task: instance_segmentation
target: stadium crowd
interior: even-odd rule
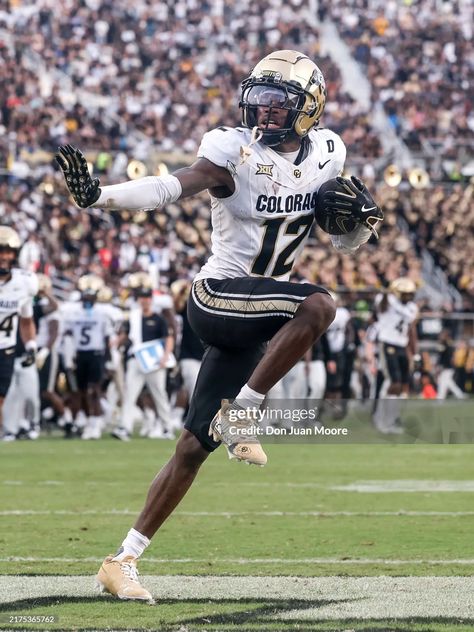
[[[81,212],[64,202],[51,154],[61,142],[69,142],[85,149],[105,183],[122,177],[130,156],[143,160],[155,152],[169,152],[178,148],[193,155],[204,132],[222,124],[238,123],[238,84],[259,57],[277,47],[301,48],[317,58],[327,80],[328,99],[323,124],[341,134],[347,146],[349,159],[356,156],[354,170],[369,178],[374,175],[369,162],[382,154],[380,142],[370,125],[370,112],[365,112],[342,90],[340,73],[332,59],[318,56],[318,32],[309,18],[310,3],[304,0],[224,3],[168,2],[152,8],[147,2],[130,3],[99,0],[63,3],[59,14],[50,1],[6,3],[0,12],[0,40],[3,69],[0,96],[1,115],[0,160],[16,177],[2,178],[0,211],[29,241],[28,258],[48,263],[57,274],[73,280],[86,271],[89,259],[96,259],[109,273],[119,275],[151,258],[171,281],[185,272],[191,276],[207,252],[209,231],[205,197],[173,207],[150,221],[144,214],[116,221]],[[408,240],[396,225],[395,217],[401,213],[411,227],[423,223],[415,245],[427,247],[452,281],[469,298],[474,292],[467,263],[473,252],[457,226],[472,230],[472,211],[459,211],[459,194],[472,210],[472,187],[447,195],[437,204],[440,188],[399,193],[382,186],[377,193],[388,215],[380,247],[360,254],[354,275],[347,272],[351,265],[334,254],[322,263],[321,249],[308,253],[302,267],[311,272],[311,279],[333,287],[347,283],[354,287],[379,285],[407,270],[419,282],[419,264]],[[431,0],[424,0],[421,12],[408,4],[401,8],[389,5],[382,17],[380,2],[362,6],[355,2],[320,3],[320,18],[330,10],[346,39],[353,44],[355,58],[366,64],[375,99],[385,98],[380,82],[402,82],[414,64],[426,81],[438,77],[422,69],[433,58],[419,47],[414,57],[407,54],[415,45],[406,46],[399,55],[401,30],[416,43],[431,20],[442,21],[431,12]],[[429,40],[445,69],[449,38],[456,42],[460,73],[466,75],[463,39],[468,38],[463,3],[454,2],[444,18],[443,40]],[[431,91],[464,107],[464,84],[449,75],[449,90],[434,82]],[[447,126],[444,137],[440,107],[435,118],[423,113],[424,120],[437,121],[436,137],[467,141],[467,131],[456,133]],[[400,95],[406,93],[400,88],[397,93],[397,117],[411,116]],[[452,116],[453,126],[469,122],[468,111],[465,116]],[[383,244],[396,244],[396,258],[391,258]],[[436,225],[429,219],[435,210],[444,213]],[[357,47],[360,39],[365,41],[365,55]],[[367,46],[368,34],[376,46]],[[422,105],[412,94],[415,108]]]
[[[78,209],[70,200],[52,157],[57,145],[66,142],[82,147],[104,184],[122,179],[131,157],[156,166],[160,156],[180,152],[169,164],[177,166],[194,155],[204,132],[216,126],[239,124],[238,86],[256,60],[276,48],[298,48],[317,59],[326,79],[328,99],[322,123],[341,135],[348,148],[348,170],[363,176],[387,215],[378,243],[373,240],[352,258],[336,253],[322,230],[313,235],[295,270],[295,276],[347,293],[348,306],[354,308],[361,299],[369,309],[374,294],[402,275],[422,286],[421,251],[426,248],[464,298],[464,310],[474,310],[473,185],[445,183],[420,189],[390,187],[377,178],[371,162],[381,157],[381,144],[371,125],[371,112],[362,110],[343,89],[341,75],[333,59],[319,55],[318,33],[308,0],[275,0],[222,2],[170,1],[154,4],[141,0],[131,5],[123,0],[68,0],[59,7],[51,0],[22,0],[0,3],[0,169],[0,222],[15,227],[24,243],[20,256],[21,267],[51,276],[56,298],[67,299],[84,273],[96,273],[112,288],[117,305],[126,303],[128,275],[144,270],[153,277],[156,291],[167,295],[174,281],[192,278],[208,255],[210,230],[208,197],[202,195],[173,204],[158,212],[114,213]],[[395,129],[414,151],[444,157],[451,181],[459,179],[455,172],[467,162],[466,146],[472,141],[473,120],[467,102],[469,24],[463,2],[446,2],[444,12],[433,11],[433,0],[412,4],[347,1],[320,2],[319,17],[330,14],[372,82],[374,102],[382,101]],[[465,371],[463,388],[470,389],[472,350],[468,343],[458,368]],[[408,235],[397,220],[402,217],[412,232]],[[434,160],[430,175],[437,178]]]
[[[400,2],[380,0],[320,0],[320,18],[328,14],[334,19],[345,41],[350,45],[355,59],[363,65],[372,88],[372,101],[382,103],[395,131],[416,154],[423,153],[433,174],[438,177],[443,175],[453,181],[461,181],[463,168],[471,161],[470,172],[472,176],[472,149],[474,137],[474,114],[472,108],[472,50],[473,22],[472,3],[468,0],[429,0]]]
[[[7,155],[9,138],[15,134],[16,152],[52,151],[66,139],[75,145],[103,152],[133,149],[136,158],[144,158],[150,150],[169,151],[177,147],[194,154],[203,134],[215,126],[238,123],[238,86],[257,60],[272,49],[304,47],[305,51],[318,57],[318,33],[305,18],[308,10],[307,2],[228,2],[224,3],[164,2],[152,7],[147,2],[129,3],[122,0],[112,3],[105,0],[63,3],[59,14],[50,0],[21,2],[0,13],[0,27],[10,34],[3,41],[2,106],[3,128],[2,153]],[[355,108],[352,99],[342,91],[339,71],[329,58],[321,58],[320,63],[333,99],[337,94],[337,105],[329,103],[324,123],[339,132],[347,131],[349,145],[359,156],[374,157],[380,154],[380,143],[370,127],[368,113]]]

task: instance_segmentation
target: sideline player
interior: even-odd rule
[[[38,290],[38,282],[35,274],[15,267],[22,244],[19,235],[12,227],[0,226],[0,413],[13,376],[16,343],[18,330],[25,349],[24,363],[30,364],[34,362],[37,346],[35,338],[36,332],[33,317],[33,299]]]
[[[381,389],[380,396],[373,418],[374,424],[380,432],[390,434],[398,434],[404,431],[398,421],[399,411],[399,399],[408,397],[409,391],[410,368],[413,357],[417,351],[416,321],[419,309],[413,299],[416,292],[416,285],[412,280],[406,277],[399,277],[392,282],[387,293],[378,295],[375,300],[375,305],[377,317],[377,329],[380,348],[380,365],[385,378]]]
[[[260,61],[241,87],[242,128],[221,127],[204,134],[195,164],[163,177],[151,177],[101,188],[99,180],[91,180],[83,153],[68,145],[60,148],[57,158],[77,205],[113,209],[155,209],[206,189],[210,192],[213,231],[211,256],[194,280],[188,306],[190,325],[207,346],[183,431],[173,456],[152,482],[144,508],[116,555],[106,558],[98,574],[99,585],[120,598],[151,600],[151,594],[138,583],[136,561],[148,545],[151,538],[183,498],[205,460],[223,441],[231,457],[264,466],[267,458],[256,436],[248,432],[255,424],[248,407],[260,407],[268,390],[297,363],[333,321],[335,304],[325,289],[311,284],[287,282],[295,260],[301,252],[313,223],[316,194],[322,183],[339,175],[343,167],[347,150],[339,136],[327,129],[315,130],[323,111],[326,97],[324,79],[318,67],[302,53],[286,50],[273,52]],[[358,225],[351,233],[331,238],[338,250],[353,251],[370,238],[374,222],[384,216],[363,184],[355,178],[347,183],[351,191],[344,201]],[[236,410],[246,415],[239,425],[231,425],[230,413]],[[236,398],[231,409],[225,402],[219,412],[223,398]]]
[[[108,311],[104,305],[96,302],[98,292],[103,286],[103,280],[94,275],[83,275],[78,282],[78,287],[81,292],[81,302],[64,304],[62,310],[64,337],[72,339],[75,356],[75,375],[77,383],[77,391],[74,395],[76,410],[82,409],[87,416],[86,426],[81,436],[83,440],[100,439],[102,432],[103,421],[101,403],[100,405],[102,383],[104,376],[105,363],[110,337],[114,334]]]

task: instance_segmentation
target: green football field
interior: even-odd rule
[[[127,444],[106,439],[96,442],[65,441],[59,438],[0,445],[1,475],[0,629],[73,630],[161,630],[183,632],[242,630],[421,631],[474,629],[474,452],[472,445],[382,444],[369,445],[291,444],[266,445],[270,463],[262,469],[229,462],[222,448],[209,458],[188,496],[152,542],[139,566],[144,583],[156,597],[156,605],[120,602],[95,592],[93,578],[103,557],[118,547],[142,505],[149,482],[173,451],[173,442],[137,439]]]

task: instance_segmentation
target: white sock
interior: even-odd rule
[[[235,399],[235,403],[241,404],[242,401],[244,407],[253,406],[260,407],[266,395],[259,393],[252,389],[246,384],[245,384]]]
[[[121,561],[128,556],[132,556],[135,558],[139,558],[151,542],[148,538],[132,528],[129,531],[120,548],[114,558],[119,561]]]

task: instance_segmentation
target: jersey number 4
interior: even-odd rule
[[[15,327],[17,316],[16,314],[12,314],[5,317],[0,323],[0,332],[3,332],[4,337],[9,337],[13,328]]]
[[[286,246],[282,249],[277,258],[271,272],[267,274],[267,269],[273,258],[281,230],[282,225],[287,222],[286,218],[273,218],[265,220],[262,224],[264,228],[264,234],[260,250],[254,262],[251,270],[252,274],[276,277],[285,275],[291,271],[294,261],[296,255],[295,251],[305,238],[311,228],[314,218],[312,214],[301,216],[287,224],[286,228],[283,234],[288,235],[295,235],[295,238]]]

